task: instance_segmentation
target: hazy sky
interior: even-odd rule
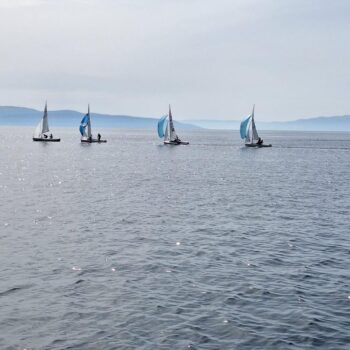
[[[350,114],[350,0],[112,0],[0,0],[0,105],[12,105],[42,108],[46,98],[50,109],[73,109],[84,111],[89,101],[92,111],[116,114],[155,116],[166,113],[168,103],[172,104],[174,117],[178,119],[240,119],[251,112],[252,103],[256,103],[256,117],[262,120],[285,120],[322,115],[337,115]]]

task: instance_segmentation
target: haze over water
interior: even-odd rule
[[[109,140],[107,144],[80,145],[78,130],[59,129],[55,133],[63,139],[58,145],[31,142],[32,129],[0,127],[0,304],[0,349],[314,349],[348,349],[350,341],[349,229],[350,195],[350,133],[315,133],[265,132],[261,136],[274,147],[267,149],[245,149],[236,131],[179,131],[180,137],[191,142],[190,146],[164,147],[154,131],[105,129],[101,135]]]

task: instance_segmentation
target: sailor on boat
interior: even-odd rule
[[[174,142],[178,143],[182,143],[181,142],[180,138],[176,135],[176,137],[174,141]]]

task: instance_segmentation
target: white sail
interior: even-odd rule
[[[45,105],[44,113],[42,121],[42,134],[48,132],[49,132],[48,118],[47,107],[47,102]]]
[[[165,132],[164,137],[164,141],[169,141],[170,137],[169,139],[169,121],[168,119]]]
[[[254,143],[258,141],[259,139],[258,133],[255,125],[254,116],[255,105],[254,104],[251,116],[249,125],[247,129],[247,132],[245,142],[248,143]]]
[[[45,105],[44,114],[42,118],[38,124],[35,130],[34,135],[36,138],[42,137],[43,134],[49,132],[48,119],[47,106],[47,102]]]
[[[42,130],[43,120],[41,119],[36,128],[34,132],[34,136],[35,138],[39,138],[41,136],[42,132]]]
[[[256,140],[256,142],[259,138],[258,133],[256,128],[254,119],[252,119],[252,134],[253,140]]]
[[[171,111],[171,107],[169,104],[169,124],[168,122],[169,128],[169,139],[170,141],[174,141],[174,140],[178,139],[174,126]]]

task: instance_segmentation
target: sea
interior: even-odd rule
[[[105,144],[81,144],[78,130],[65,128],[54,130],[54,135],[63,138],[60,143],[45,144],[31,141],[33,129],[25,127],[0,127],[0,350],[119,349],[194,349],[243,350],[350,349],[350,133],[261,132],[262,138],[274,147],[257,149],[244,148],[237,131],[191,130],[179,132],[181,138],[191,142],[188,146],[164,146],[153,130],[96,129],[109,141]]]

